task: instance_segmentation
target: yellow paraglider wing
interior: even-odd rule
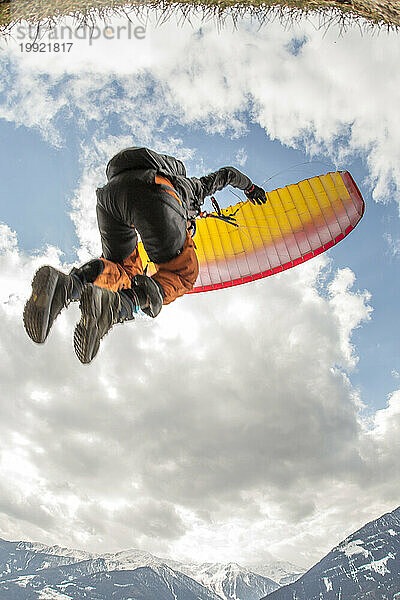
[[[351,175],[347,172],[334,172],[308,179],[267,193],[267,202],[263,205],[254,205],[247,200],[221,210],[221,215],[231,222],[216,218],[218,213],[211,213],[210,217],[196,220],[197,230],[194,237],[200,268],[199,275],[192,292],[209,291],[242,284],[275,274],[304,262],[328,249],[343,239],[358,223],[364,212],[364,201]],[[140,247],[140,252],[146,264],[144,249]]]

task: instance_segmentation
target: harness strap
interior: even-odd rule
[[[156,174],[155,179],[155,183],[163,185],[166,192],[176,199],[181,206],[183,206],[183,204],[171,182],[166,178],[162,176]]]

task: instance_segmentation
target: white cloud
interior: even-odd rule
[[[240,148],[240,149],[237,153],[235,158],[237,162],[238,165],[240,165],[240,167],[244,167],[247,161],[248,157],[247,153],[245,149],[246,148]]]
[[[342,519],[351,499],[336,490],[339,481],[356,487],[365,485],[365,473],[374,474],[375,464],[361,456],[359,448],[372,443],[359,424],[359,406],[345,372],[354,365],[354,352],[349,352],[352,330],[368,317],[367,295],[352,291],[355,282],[350,272],[338,272],[326,298],[317,292],[321,271],[328,263],[323,257],[281,276],[225,292],[187,297],[166,308],[156,321],[141,320],[118,327],[105,338],[100,355],[91,366],[83,368],[72,353],[72,329],[79,313],[75,304],[60,317],[47,343],[41,347],[33,345],[22,330],[21,313],[29,279],[39,262],[60,265],[57,253],[51,249],[46,256],[26,258],[15,245],[15,236],[3,229],[9,243],[2,257],[2,289],[17,289],[21,278],[24,282],[11,307],[1,304],[1,351],[3,402],[1,406],[2,473],[9,487],[0,489],[1,509],[0,527],[3,538],[22,537],[100,550],[136,546],[177,557],[250,560],[259,545],[258,559],[271,547],[287,558],[296,558],[291,548],[313,534],[316,552],[303,552],[302,561],[308,563],[320,555],[327,520],[318,514],[328,514],[338,501],[343,503]],[[394,435],[393,422],[383,411],[375,429],[381,431],[381,448]],[[338,323],[338,305],[350,307],[350,318]],[[360,511],[370,512],[376,506],[369,495]],[[385,479],[380,477],[379,495],[385,508]],[[171,362],[177,366],[175,377],[170,379]],[[387,485],[390,501],[394,485]],[[24,378],[16,377],[23,368]]]
[[[59,112],[66,108],[66,99],[62,97],[56,98],[51,94],[52,88],[56,83],[54,79],[49,83],[40,74],[26,70],[17,69],[10,72],[6,69],[7,59],[6,53],[2,53],[0,60],[1,77],[0,82],[0,118],[14,123],[18,126],[23,126],[38,129],[45,140],[50,142],[56,146],[61,144],[61,139],[55,121]]]
[[[372,298],[368,291],[353,293],[350,291],[355,282],[355,274],[348,268],[338,271],[334,279],[329,285],[329,291],[331,295],[330,303],[339,322],[339,326],[338,330],[340,334],[341,350],[343,354],[347,358],[348,364],[355,365],[358,358],[354,355],[354,348],[350,343],[351,332],[363,321],[369,319],[373,308],[366,303]]]
[[[54,128],[55,116],[75,105],[82,113],[82,120],[89,116],[103,126],[106,115],[118,114],[134,133],[139,123],[142,136],[148,116],[162,115],[171,122],[178,121],[183,125],[197,124],[214,133],[242,135],[247,129],[240,115],[251,108],[254,121],[263,126],[269,136],[289,145],[305,147],[311,153],[324,153],[343,169],[350,154],[359,153],[367,163],[375,199],[398,199],[399,180],[400,136],[396,125],[400,85],[398,72],[391,67],[400,60],[396,34],[362,35],[356,28],[339,35],[335,26],[322,33],[312,21],[302,22],[297,32],[283,30],[278,22],[259,29],[245,20],[236,30],[224,29],[218,31],[210,24],[181,25],[178,37],[173,20],[157,28],[150,18],[144,40],[98,40],[91,47],[75,39],[73,51],[59,54],[56,61],[50,53],[21,53],[16,40],[10,42],[1,60],[12,59],[16,72],[2,83],[6,101],[1,113],[5,118],[41,128],[43,134],[58,141]],[[290,50],[291,39],[301,36],[306,40],[296,56]],[[155,103],[142,102],[141,95],[151,90]],[[156,121],[153,117],[147,130],[149,138]],[[114,27],[127,22],[116,19]],[[51,74],[47,82],[40,73]],[[62,86],[61,92],[55,88],[56,83]],[[117,92],[118,85],[125,93]]]
[[[388,233],[384,236],[389,247],[391,254],[394,256],[400,255],[400,239],[394,239],[392,235]]]
[[[400,439],[398,434],[400,430],[400,390],[397,390],[390,395],[388,400],[387,407],[376,412],[374,423],[374,428],[372,432],[373,437],[382,443],[381,450],[385,447],[389,457],[397,457],[400,450]]]

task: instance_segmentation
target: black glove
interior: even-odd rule
[[[253,204],[259,204],[257,205],[265,204],[267,200],[266,194],[264,190],[260,187],[257,186],[253,184],[250,188],[244,191],[244,192],[247,197],[252,203]]]

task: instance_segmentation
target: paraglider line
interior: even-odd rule
[[[262,186],[273,178],[292,169],[303,165],[316,163],[323,164],[328,167],[330,168],[330,167],[327,162],[317,160],[313,160],[311,161],[307,161],[295,164],[275,173],[265,180],[263,181]]]

